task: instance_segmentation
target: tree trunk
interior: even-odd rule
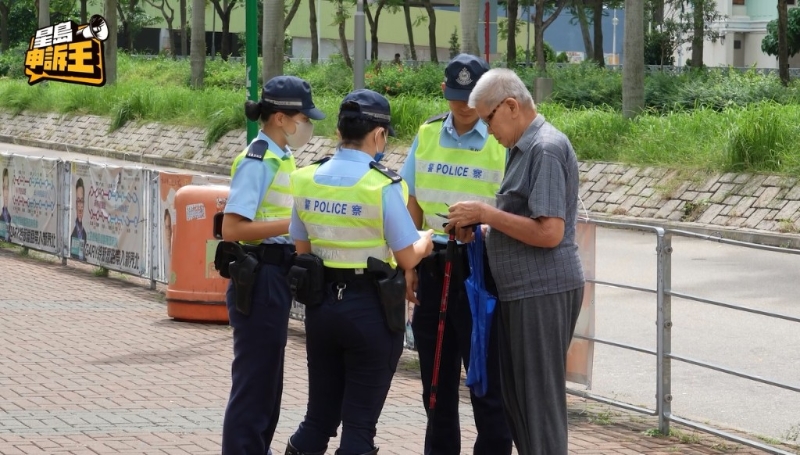
[[[380,0],[380,1],[376,10],[374,20],[375,24],[375,28],[372,32],[371,41],[371,51],[373,60],[378,60],[379,56],[379,39],[378,34],[379,18],[383,9],[385,5],[385,0]]]
[[[583,0],[575,0],[575,9],[581,31],[585,52],[587,59],[593,55],[593,47],[591,35],[589,30],[589,26],[584,3]]]
[[[507,41],[507,68],[515,68],[517,60],[516,43],[516,28],[518,13],[518,0],[507,0],[507,30],[508,34]]]
[[[264,0],[263,27],[262,37],[263,43],[262,47],[263,55],[263,81],[265,83],[272,78],[283,74],[284,54],[284,38],[285,38],[283,25],[284,21],[284,4],[283,0]]]
[[[204,84],[204,70],[206,58],[205,21],[205,0],[192,0],[191,44],[190,54],[191,72],[191,84],[194,89],[202,89]]]
[[[298,9],[300,4],[300,0],[293,0],[290,8],[284,20],[284,31],[288,29]]]
[[[537,68],[541,74],[546,73],[546,62],[544,46],[544,0],[536,0],[535,4],[534,25],[534,43]]]
[[[345,32],[346,28],[346,20],[345,11],[343,3],[343,0],[336,0],[337,9],[338,27],[342,56],[349,68],[353,69],[353,62],[349,55],[347,40]]]
[[[691,61],[692,65],[691,66],[695,68],[702,68],[703,64],[704,29],[705,24],[704,19],[704,12],[705,0],[693,0],[693,35],[691,44],[692,48]]]
[[[415,62],[417,59],[414,41],[413,30],[413,26],[411,18],[410,7],[410,0],[404,0],[403,5],[406,26],[411,58]]]
[[[320,50],[318,44],[319,38],[317,32],[317,13],[316,9],[315,0],[309,0],[309,23],[311,38],[311,44],[312,48],[311,53],[311,64],[318,64],[319,60],[319,54]]]
[[[10,13],[10,2],[12,0],[7,0],[9,3],[8,5],[0,1],[0,51],[5,52],[10,48],[10,40],[8,30],[9,17]]]
[[[625,14],[623,48],[624,55],[623,68],[623,115],[627,118],[633,118],[642,112],[645,106],[644,89],[644,8],[641,0],[625,0]]]
[[[83,24],[88,23],[88,17],[87,6],[88,0],[80,0],[80,15],[81,23]]]
[[[602,0],[595,0],[593,6],[593,17],[594,47],[593,60],[601,67],[605,67],[603,33],[602,25],[603,5]]]
[[[436,22],[435,11],[432,5],[430,0],[422,0],[425,8],[428,15],[429,45],[430,51],[430,61],[434,63],[438,63],[437,49],[436,44]]]
[[[480,21],[480,0],[460,0],[460,14],[461,36],[461,41],[460,52],[474,55],[480,55],[480,50],[478,34],[478,25]],[[515,0],[510,1],[517,2]]]
[[[38,23],[39,28],[46,27],[51,25],[50,14],[50,0],[39,0]]]
[[[126,23],[126,33],[128,44],[129,51],[134,51],[134,43],[135,33],[133,25],[133,21],[136,13],[135,10],[138,0],[127,0],[128,13]]]
[[[535,50],[537,61],[537,67],[542,74],[546,74],[546,59],[544,45],[544,32],[553,22],[558,16],[567,3],[567,0],[558,0],[555,9],[546,20],[544,15],[546,4],[546,0],[536,0],[534,4],[536,8],[534,19],[534,24]]]
[[[188,54],[188,44],[187,21],[187,9],[186,0],[180,0],[179,5],[179,9],[181,37],[181,56],[185,58]]]
[[[790,80],[788,58],[789,60],[788,35],[788,9],[786,0],[778,0],[778,58],[780,79],[784,85],[788,85]]]
[[[117,8],[117,0],[104,0],[104,16],[108,29],[108,36],[103,46],[104,50],[105,76],[107,85],[112,85],[116,83],[117,79],[117,55],[118,41],[117,37],[118,33]]]
[[[222,31],[221,40],[222,38],[221,47],[221,57],[224,61],[228,60],[230,53],[230,8],[225,11],[224,15],[220,17],[221,21],[221,33]]]
[[[171,56],[173,60],[177,60],[177,54],[176,52],[178,44],[178,36],[176,30],[173,29],[172,24],[173,20],[170,20],[168,24],[169,30],[169,39],[171,52]]]
[[[375,62],[376,57],[374,57],[375,53],[375,46],[377,39],[377,32],[375,29],[375,21],[369,8],[369,1],[364,1],[363,9],[367,24],[369,25],[370,41],[371,45],[370,56],[370,61]]]

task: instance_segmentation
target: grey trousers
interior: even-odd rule
[[[566,356],[581,308],[583,293],[582,287],[571,291],[513,301],[500,301],[498,326],[502,391],[504,406],[508,422],[511,427],[513,439],[519,455],[568,455],[568,434],[566,392]]]

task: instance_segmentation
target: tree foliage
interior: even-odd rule
[[[788,10],[788,19],[787,36],[789,57],[792,57],[800,51],[800,8],[793,8]],[[761,47],[762,51],[769,55],[774,56],[778,56],[778,19],[770,21],[767,25],[767,34],[762,41]]]

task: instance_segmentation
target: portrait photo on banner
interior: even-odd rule
[[[229,178],[223,177],[177,173],[161,171],[158,178],[159,192],[159,212],[157,243],[160,247],[160,256],[157,263],[158,267],[157,280],[167,283],[174,283],[175,277],[171,266],[173,255],[172,246],[176,230],[176,225],[179,220],[179,216],[176,212],[175,203],[175,196],[179,189],[188,185],[222,185],[227,186],[231,183]],[[217,248],[214,243],[213,248]]]
[[[57,192],[58,164],[57,160],[17,155],[5,155],[0,160],[0,187],[2,206],[0,210],[0,240],[10,242],[44,252],[57,253],[58,249],[57,222]]]
[[[2,184],[0,187],[0,201],[3,205],[0,208],[0,241],[11,242],[11,219],[10,208],[12,177],[10,165],[10,158],[6,155],[0,155],[0,173],[2,176]]]
[[[124,168],[73,162],[71,168],[71,212],[70,257],[110,269],[144,276],[148,270],[146,249],[147,223],[144,170],[140,168]]]

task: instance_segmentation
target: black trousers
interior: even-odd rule
[[[582,287],[571,291],[499,303],[497,317],[499,324],[499,332],[504,404],[519,455],[568,455],[568,428],[566,394],[566,357],[580,312],[584,289]]]
[[[459,392],[461,384],[461,365],[468,369],[471,348],[472,316],[464,285],[464,281],[469,272],[466,257],[462,255],[456,262],[454,275],[451,279],[447,313],[441,356],[436,404],[433,423],[426,432],[424,455],[461,455],[461,434],[459,416]],[[443,261],[428,257],[418,268],[419,286],[417,294],[420,305],[415,308],[412,321],[413,334],[419,357],[423,392],[423,405],[428,409],[436,345],[439,315],[444,276]],[[485,397],[478,397],[469,392],[478,435],[473,448],[474,455],[510,455],[512,447],[511,431],[506,421],[502,403],[496,328],[493,322],[489,340],[487,366],[488,388]]]
[[[338,455],[361,455],[373,450],[377,422],[385,402],[403,347],[403,334],[390,332],[385,321],[376,286],[372,280],[364,279],[347,282],[342,300],[336,300],[333,285],[329,283],[326,297],[322,305],[314,308],[306,308],[306,344],[309,373],[309,399],[305,418],[291,439],[292,445],[302,452],[316,453],[324,451],[341,422],[342,431]]]
[[[235,309],[235,290],[232,281],[229,285],[226,300],[230,324],[233,329],[233,343],[232,382],[230,395],[223,422],[222,455],[260,455],[271,454],[270,447],[279,418],[283,385],[284,353],[287,340],[289,312],[292,300],[286,276],[287,268],[282,266],[262,264],[258,271],[258,278],[253,290],[253,302],[250,316],[244,316]]]

